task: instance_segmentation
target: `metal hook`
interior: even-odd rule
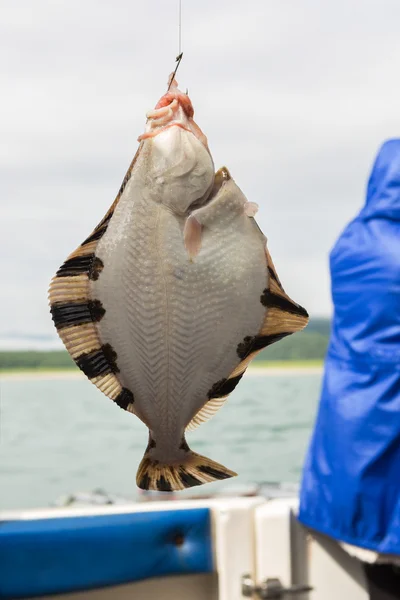
[[[179,66],[183,56],[183,52],[182,52],[176,57],[176,61],[177,63],[175,68],[174,71],[170,77],[170,79],[167,91],[169,91],[169,90],[177,72]]]

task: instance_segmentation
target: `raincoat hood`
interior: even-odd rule
[[[383,144],[376,158],[368,183],[366,204],[355,219],[349,223],[337,241],[330,255],[330,269],[334,312],[317,419],[303,470],[299,518],[303,524],[339,540],[381,553],[400,554],[400,140],[394,139]]]
[[[400,220],[400,139],[393,139],[385,142],[380,149],[378,153],[368,182],[366,204],[360,216],[365,219],[370,218],[384,218]]]
[[[328,353],[353,363],[370,364],[374,363],[400,364],[400,140],[390,140],[383,144],[377,156],[368,182],[366,203],[356,218],[351,221],[339,237],[330,254],[331,291],[334,310],[331,336]]]

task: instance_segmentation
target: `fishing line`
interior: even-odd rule
[[[176,65],[172,75],[171,74],[167,92],[169,90],[174,79],[179,66],[183,56],[183,53],[181,48],[182,46],[182,0],[179,0],[179,4],[178,27],[178,55],[176,58]]]
[[[179,56],[182,52],[181,51],[181,29],[182,17],[182,2],[183,1],[179,0],[179,50],[178,54]]]

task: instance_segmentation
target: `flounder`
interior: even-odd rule
[[[184,433],[211,418],[238,384],[250,362],[259,351],[286,336],[304,328],[308,321],[308,312],[287,296],[280,282],[266,246],[266,240],[254,219],[256,205],[249,203],[225,167],[214,173],[214,166],[205,136],[193,119],[194,111],[189,97],[181,92],[173,79],[168,91],[148,114],[145,132],[139,137],[140,145],[113,204],[96,228],[58,270],[50,285],[49,298],[53,321],[64,344],[77,365],[98,388],[121,408],[136,415],[149,428],[149,442],[137,474],[137,484],[140,488],[164,491],[178,490],[237,475],[233,471],[190,450]]]

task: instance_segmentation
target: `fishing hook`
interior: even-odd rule
[[[170,77],[170,79],[167,91],[169,91],[169,90],[177,72],[179,66],[183,56],[183,52],[182,52],[176,57],[176,61],[177,63],[175,67],[174,71]]]

